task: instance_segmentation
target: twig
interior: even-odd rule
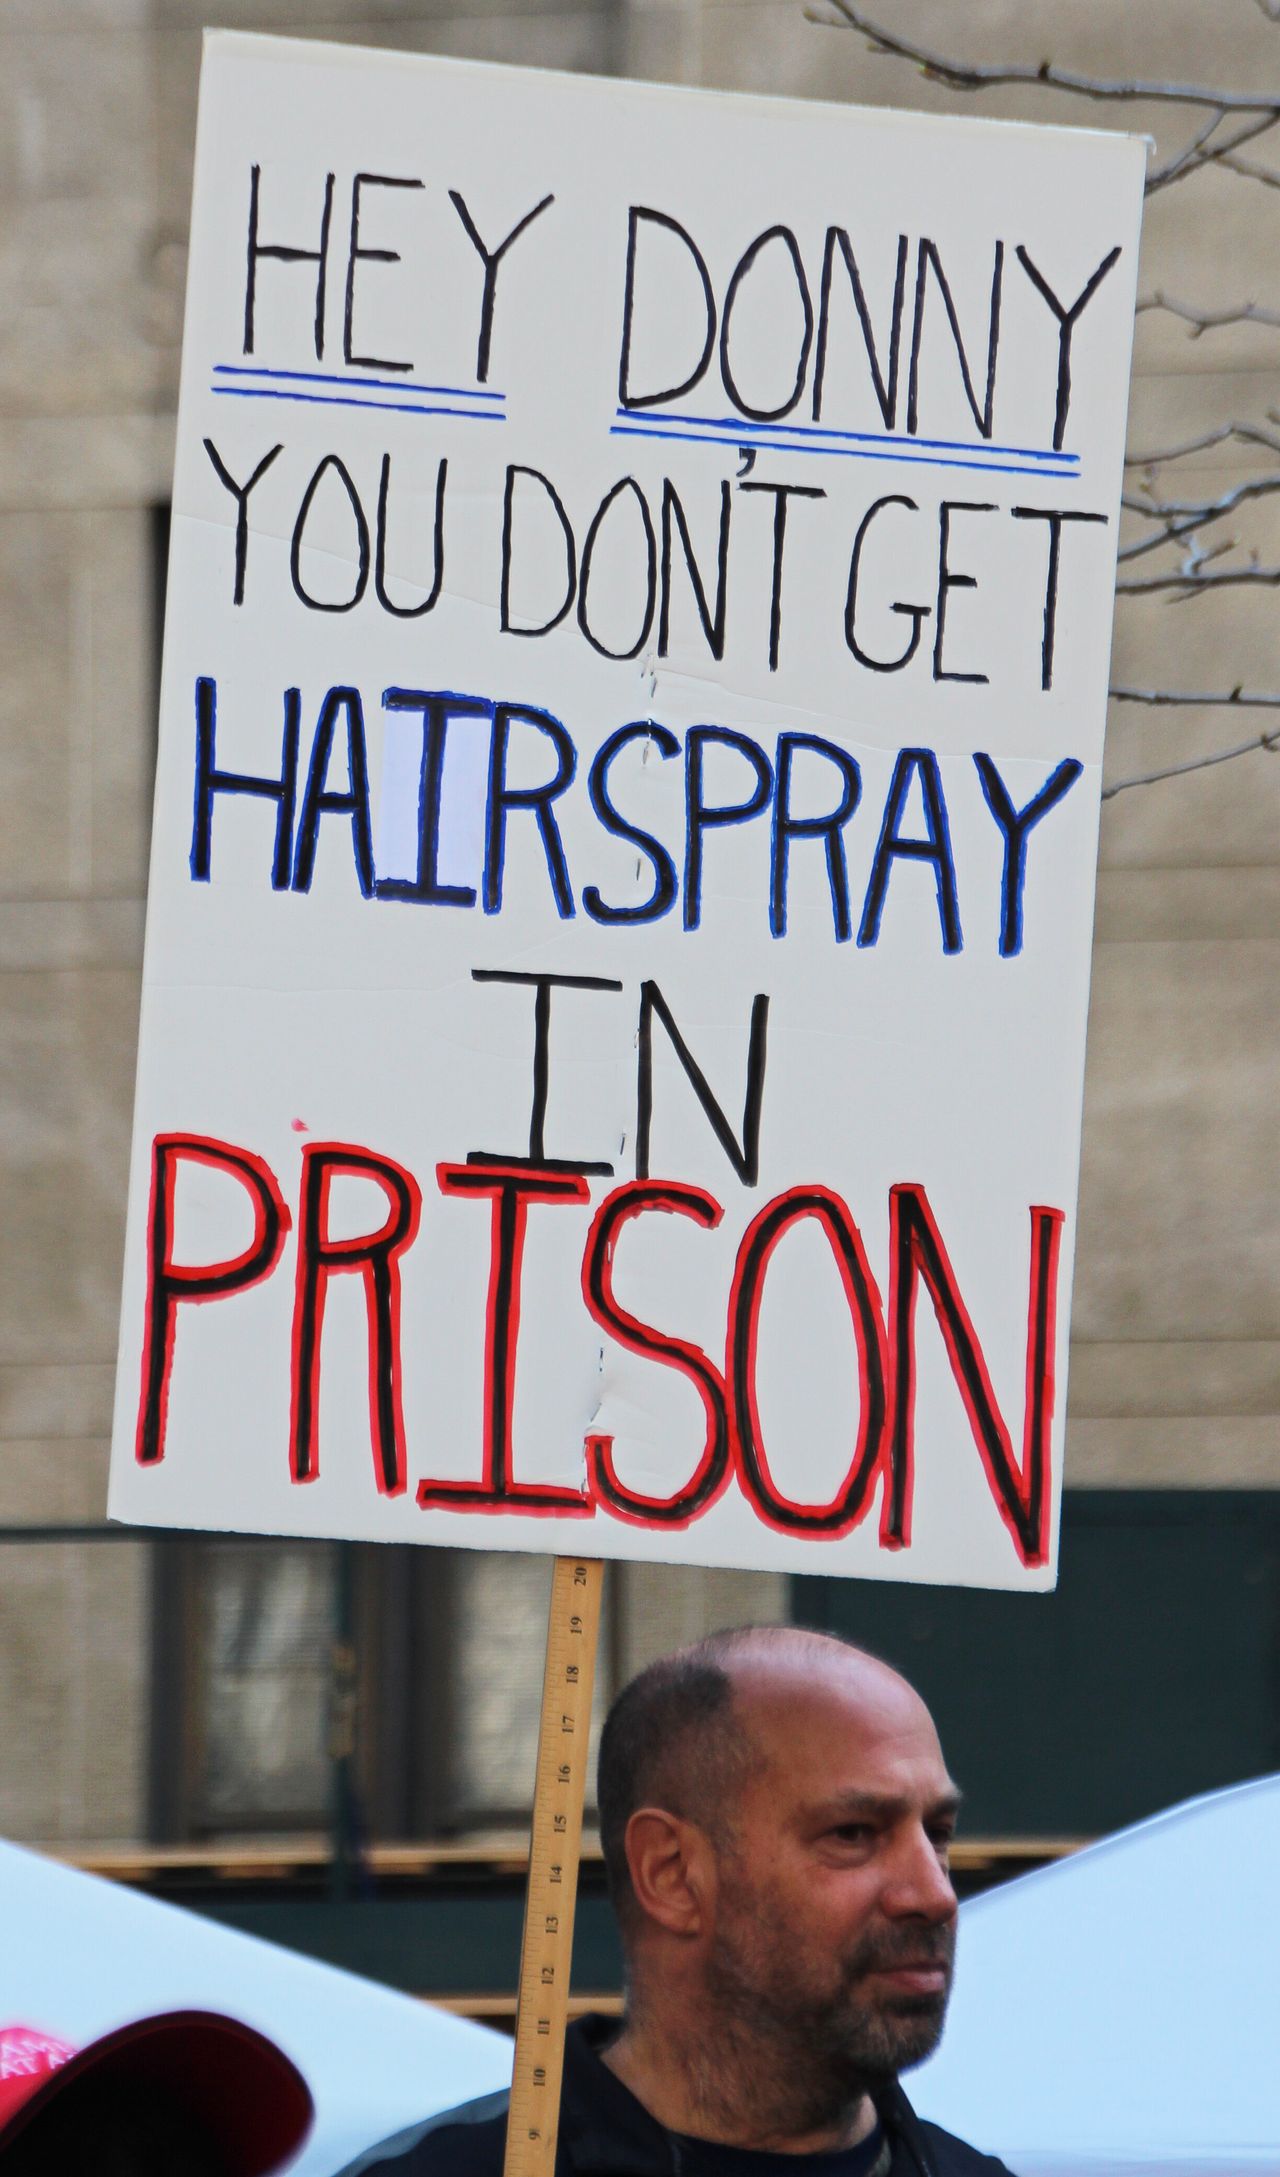
[[[1193,162],[1225,118],[1224,110],[1219,107],[1212,111],[1190,142],[1162,167],[1148,173],[1145,184],[1145,194],[1151,194],[1179,178]]]
[[[1280,693],[1247,692],[1240,685],[1225,691],[1196,691],[1145,689],[1121,686],[1110,688],[1110,700],[1159,707],[1209,707],[1280,710]],[[1133,787],[1155,783],[1232,760],[1260,749],[1271,753],[1280,749],[1280,725],[1231,748],[1117,782],[1102,790],[1103,801]]]
[[[1201,691],[1142,689],[1126,686],[1113,686],[1108,690],[1111,701],[1137,703],[1158,707],[1223,707],[1237,709],[1261,708],[1280,709],[1280,694],[1266,694],[1245,691],[1242,684],[1229,690]]]
[[[1130,788],[1152,784],[1224,763],[1258,750],[1275,753],[1280,747],[1280,726],[1271,731],[1234,747],[1116,782],[1103,788],[1100,798],[1105,801]]]
[[[1241,159],[1225,152],[1220,155],[1218,163],[1227,170],[1270,187],[1280,189],[1280,172],[1252,161]]]
[[[1280,124],[1280,93],[1220,90],[1204,84],[1086,76],[1047,59],[1037,64],[964,62],[891,30],[865,11],[860,0],[828,0],[827,8],[810,7],[808,19],[834,27],[849,27],[864,37],[875,54],[909,63],[930,81],[964,92],[1025,84],[1099,101],[1145,102],[1202,109],[1204,117],[1186,143],[1147,177],[1148,196],[1211,165],[1280,190],[1280,171],[1239,156],[1243,146]],[[1280,587],[1280,567],[1210,565],[1238,548],[1232,539],[1203,549],[1198,535],[1245,503],[1280,491],[1280,474],[1253,477],[1214,498],[1198,502],[1126,494],[1124,508],[1154,529],[1124,545],[1119,558],[1128,561],[1177,544],[1185,549],[1178,571],[1120,579],[1116,590],[1123,595],[1169,595],[1175,602],[1231,586]],[[1232,443],[1280,456],[1280,412],[1267,416],[1275,430],[1237,420],[1161,450],[1126,454],[1126,469],[1153,472],[1168,463]],[[1239,685],[1218,691],[1112,688],[1113,700],[1159,707],[1280,710],[1280,693],[1248,692]],[[1280,330],[1280,312],[1250,302],[1216,311],[1199,308],[1157,291],[1138,302],[1139,311],[1161,310],[1185,322],[1193,339],[1213,330],[1248,323]],[[1255,750],[1280,751],[1280,723],[1244,743],[1106,786],[1102,798],[1234,760]],[[1266,20],[1280,24],[1280,0],[1254,0]]]
[[[1226,119],[1226,109],[1219,107],[1188,145],[1162,167],[1147,175],[1144,194],[1148,197],[1191,173],[1213,164],[1225,161],[1243,145],[1268,132],[1280,117],[1280,107],[1250,121],[1216,146],[1205,147],[1216,129]]]
[[[831,18],[813,14],[810,18],[833,28],[846,24],[866,37],[878,52],[914,63],[930,79],[960,90],[1033,83],[1101,100],[1137,100],[1217,108],[1223,113],[1269,114],[1280,119],[1280,97],[1263,93],[1228,92],[1202,85],[1134,80],[1110,80],[1083,75],[1050,62],[983,66],[957,61],[892,33],[866,15],[853,0],[829,0],[842,22],[833,26]]]
[[[1145,502],[1128,494],[1122,495],[1122,507],[1143,519],[1163,522],[1165,526],[1153,534],[1139,538],[1121,547],[1117,556],[1121,563],[1135,559],[1168,544],[1176,543],[1232,513],[1243,503],[1280,492],[1280,475],[1250,479],[1215,501],[1197,502]]]
[[[1280,566],[1266,568],[1249,566],[1202,573],[1191,567],[1167,574],[1120,580],[1116,586],[1117,594],[1139,595],[1171,591],[1181,592],[1183,597],[1199,595],[1214,589],[1236,586],[1274,587],[1280,584]]]
[[[1159,451],[1125,454],[1125,468],[1154,469],[1164,464],[1214,447],[1230,441],[1257,445],[1280,456],[1280,437],[1265,430],[1260,426],[1233,421],[1193,439]]]
[[[1169,501],[1138,498],[1128,493],[1122,494],[1122,506],[1127,510],[1151,519],[1175,521],[1191,516],[1195,521],[1208,523],[1234,511],[1241,503],[1252,498],[1268,496],[1280,489],[1280,473],[1257,477],[1251,477],[1216,500],[1196,501]]]
[[[1135,307],[1137,313],[1159,310],[1188,324],[1191,329],[1189,337],[1196,340],[1207,331],[1242,323],[1259,324],[1280,329],[1280,313],[1249,302],[1216,311],[1209,311],[1180,301],[1158,290],[1139,298]]]

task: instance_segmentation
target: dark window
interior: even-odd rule
[[[964,1829],[981,1836],[1089,1836],[1107,1832],[1185,1798],[1280,1768],[1280,1491],[1065,1491],[1058,1589],[1046,1597],[802,1577],[793,1583],[793,1610],[797,1621],[849,1636],[893,1662],[919,1689],[935,1713],[948,1763],[965,1792]]]
[[[307,1832],[327,1828],[336,1806],[332,1754],[354,1725],[348,1816],[359,1838],[412,1838],[519,1825],[527,1820],[532,1788],[552,1560],[548,1556],[257,1538],[174,1536],[157,1539],[154,1595],[151,1831],[155,1841],[175,1842],[267,1832]],[[597,1730],[613,1685],[607,1612],[597,1661],[594,1720]]]

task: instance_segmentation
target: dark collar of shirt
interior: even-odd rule
[[[792,2154],[746,2149],[679,2136],[681,2177],[885,2177],[890,2161],[890,2152],[882,2124],[877,2120],[872,2131],[862,2142],[844,2149]]]

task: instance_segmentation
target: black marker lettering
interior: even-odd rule
[[[592,762],[587,789],[593,810],[605,831],[634,845],[653,864],[654,886],[649,899],[641,904],[616,908],[606,903],[596,886],[587,886],[582,892],[582,903],[590,919],[608,925],[645,922],[659,918],[673,907],[678,893],[678,877],[672,856],[658,839],[625,819],[618,811],[611,797],[609,774],[613,761],[622,749],[638,739],[656,748],[663,761],[680,755],[680,742],[668,729],[650,720],[623,726],[607,739]]]
[[[576,771],[577,754],[572,739],[562,724],[546,711],[516,703],[500,703],[495,706],[490,748],[482,906],[486,914],[497,914],[502,908],[508,817],[513,810],[533,813],[543,849],[558,911],[563,919],[572,919],[575,908],[562,841],[552,804],[568,788]],[[554,776],[542,785],[515,789],[507,781],[510,728],[515,720],[533,728],[551,742],[557,761]]]
[[[1025,880],[1027,840],[1030,832],[1064,796],[1082,772],[1083,766],[1076,758],[1063,759],[1033,798],[1018,810],[990,756],[978,751],[973,757],[986,803],[1004,838],[1004,857],[999,948],[1002,957],[1016,956],[1021,950],[1023,939],[1023,895]]]
[[[425,904],[471,908],[477,901],[474,887],[440,883],[438,861],[442,779],[448,727],[453,718],[492,720],[492,706],[486,699],[392,687],[383,692],[383,708],[393,713],[418,712],[423,720],[423,744],[419,778],[417,871],[413,880],[390,877],[376,879],[376,897]]]
[[[846,230],[833,226],[827,228],[821,284],[812,404],[813,421],[820,421],[828,346],[831,283],[837,246],[848,274],[879,408],[887,432],[896,428],[902,321],[909,247],[907,235],[900,235],[886,373],[881,368],[873,328],[858,267]]]
[[[754,1187],[758,1182],[760,1129],[767,1054],[768,995],[761,993],[753,997],[748,1042],[741,1139],[736,1137],[724,1111],[682,1035],[657,983],[645,980],[642,984],[638,1036],[636,1179],[648,1179],[653,1098],[652,1069],[652,1020],[656,1013],[705,1116],[741,1184]]]
[[[292,887],[297,892],[309,892],[313,878],[320,820],[327,814],[345,816],[350,822],[354,863],[361,896],[373,897],[374,881],[366,740],[361,699],[358,689],[338,686],[328,690],[319,715],[295,841]],[[345,790],[330,790],[326,784],[338,711],[345,713],[348,786]]]
[[[642,409],[681,397],[699,383],[707,368],[716,342],[717,315],[712,284],[706,262],[689,232],[676,220],[647,207],[633,206],[629,209],[623,318],[619,367],[619,403],[625,409]],[[684,379],[655,391],[639,394],[630,389],[630,365],[635,299],[635,283],[638,239],[641,221],[670,232],[686,247],[700,277],[705,313],[705,338],[698,361]]]
[[[428,1478],[418,1483],[417,1502],[421,1508],[554,1513],[564,1516],[593,1516],[595,1505],[586,1495],[547,1484],[516,1482],[513,1471],[513,1433],[523,1250],[529,1208],[532,1203],[585,1205],[590,1195],[586,1180],[577,1172],[439,1165],[436,1172],[442,1193],[487,1198],[491,1201],[490,1271],[486,1315],[482,1479],[479,1483]]]
[[[487,383],[489,369],[498,269],[500,262],[515,241],[554,201],[554,195],[548,194],[517,222],[500,244],[491,251],[484,242],[460,192],[450,188],[449,195],[467,234],[485,267],[476,360],[476,379],[481,384]]]
[[[619,480],[605,496],[593,517],[583,545],[577,612],[579,627],[593,649],[609,659],[623,661],[637,657],[648,639],[657,602],[657,544],[652,520],[644,493],[635,478],[628,476]],[[646,557],[644,605],[639,631],[630,647],[616,651],[599,639],[589,623],[588,607],[591,567],[602,527],[611,508],[627,490],[632,493],[640,514]]]
[[[300,691],[295,687],[284,692],[284,718],[280,776],[275,778],[220,769],[216,765],[216,720],[217,688],[214,678],[198,677],[195,692],[196,730],[196,768],[190,870],[193,881],[210,882],[213,796],[219,792],[274,801],[277,810],[271,887],[278,891],[289,889],[292,839],[300,740]]]
[[[726,391],[741,413],[759,421],[776,420],[790,413],[797,405],[803,392],[814,332],[814,312],[800,251],[794,234],[786,226],[778,225],[768,228],[752,242],[735,267],[726,292],[720,328],[720,367]],[[753,406],[742,393],[730,366],[730,332],[733,312],[742,284],[768,245],[779,241],[789,256],[801,305],[803,326],[792,389],[778,405],[771,407]]]
[[[683,921],[686,931],[700,926],[704,843],[705,831],[747,822],[760,814],[770,801],[773,783],[771,762],[757,743],[729,728],[702,726],[691,728],[686,737],[686,838]],[[709,746],[727,749],[742,757],[752,773],[754,783],[743,800],[729,803],[707,803],[704,792],[704,750]]]
[[[689,1342],[658,1331],[621,1307],[613,1289],[613,1267],[619,1234],[629,1221],[645,1213],[679,1214],[710,1230],[719,1224],[723,1212],[715,1198],[700,1188],[642,1180],[622,1185],[606,1198],[594,1218],[583,1260],[582,1291],[591,1315],[625,1350],[677,1370],[693,1383],[701,1398],[705,1420],[704,1440],[698,1461],[687,1482],[667,1498],[657,1498],[627,1487],[616,1469],[613,1436],[591,1433],[585,1441],[591,1492],[615,1517],[658,1530],[686,1526],[709,1508],[729,1481],[731,1439],[725,1378],[701,1350]]]
[[[442,457],[438,463],[435,499],[433,573],[431,586],[424,600],[414,605],[396,605],[386,589],[386,562],[388,505],[392,457],[384,453],[381,468],[377,513],[374,564],[375,593],[384,610],[398,618],[409,619],[421,617],[434,608],[441,593],[444,568],[444,517],[447,459]]]
[[[1017,245],[1016,255],[1025,272],[1058,321],[1059,333],[1058,370],[1053,444],[1055,452],[1062,449],[1069,410],[1071,386],[1071,342],[1075,326],[1084,309],[1121,255],[1120,245],[1115,246],[1099,264],[1072,305],[1064,306],[1022,245]]]
[[[511,463],[507,468],[504,493],[500,597],[500,624],[502,632],[525,637],[539,637],[548,633],[563,621],[573,606],[577,587],[577,556],[572,526],[561,498],[549,479],[538,470]],[[540,485],[558,521],[563,539],[565,556],[565,587],[563,600],[549,617],[537,625],[515,625],[512,618],[511,583],[514,549],[516,477],[528,478]],[[539,552],[537,558],[540,565],[545,556]]]
[[[361,246],[359,242],[360,204],[362,190],[367,187],[418,190],[424,186],[420,179],[388,176],[370,173],[356,173],[352,183],[350,231],[344,314],[344,357],[346,362],[357,367],[405,373],[414,367],[411,362],[355,354],[353,350],[353,327],[356,265],[359,261],[400,262],[399,252],[391,250]]]
[[[266,453],[243,486],[238,484],[229,472],[212,440],[206,436],[203,443],[218,478],[235,499],[237,508],[234,555],[233,603],[238,607],[244,600],[248,542],[248,499],[253,489],[283,449],[282,443],[278,443]]]
[[[953,954],[963,949],[954,863],[951,850],[948,815],[936,753],[926,748],[905,748],[897,755],[857,937],[859,948],[873,945],[878,939],[890,871],[896,860],[918,861],[932,866],[944,954]],[[912,780],[919,777],[927,837],[920,839],[903,836],[901,827]]]
[[[1014,519],[1041,520],[1047,523],[1049,533],[1047,573],[1043,617],[1041,653],[1041,687],[1044,692],[1052,687],[1062,524],[1067,523],[1106,524],[1108,517],[1100,513],[1015,506],[1011,511]]]
[[[794,496],[811,499],[823,499],[827,494],[821,488],[743,480],[737,487],[744,492],[772,493],[774,498],[773,549],[769,641],[769,669],[776,672],[779,662],[782,619],[782,595],[783,563],[787,518],[787,501]]]
[[[668,477],[663,484],[661,527],[661,582],[658,647],[659,657],[666,657],[669,650],[673,521],[678,530],[697,612],[709,648],[716,661],[723,661],[727,599],[727,570],[732,500],[732,488],[728,479],[720,481],[721,511],[718,542],[715,608],[709,609],[704,585],[697,565],[685,512],[673,484]]]
[[[347,613],[359,603],[367,588],[371,559],[371,548],[368,524],[352,476],[338,455],[329,453],[319,463],[305,491],[293,529],[290,552],[291,582],[296,595],[309,609],[330,613]],[[312,504],[326,473],[331,468],[345,490],[355,526],[356,554],[356,580],[352,594],[346,599],[331,601],[312,596],[302,584],[301,565],[305,529]]]
[[[602,1176],[613,1174],[612,1162],[547,1157],[545,1146],[545,1125],[550,1079],[551,990],[562,989],[622,992],[622,982],[606,978],[517,971],[472,969],[472,980],[479,983],[497,983],[534,988],[534,1039],[528,1155],[477,1150],[468,1152],[466,1161],[469,1165],[535,1168]]]
[[[918,511],[916,501],[903,494],[888,494],[873,502],[858,527],[852,551],[845,614],[845,637],[848,648],[859,663],[876,672],[896,672],[908,665],[918,649],[923,621],[931,614],[932,607],[896,602],[889,609],[911,620],[911,631],[906,647],[897,657],[887,660],[874,657],[860,645],[855,630],[857,595],[862,551],[867,534],[874,519],[888,506],[901,506],[914,513]]]
[[[933,680],[987,684],[988,676],[984,673],[947,670],[943,664],[943,647],[948,596],[953,589],[976,589],[977,581],[974,576],[953,571],[949,563],[951,517],[956,512],[982,514],[997,511],[991,503],[944,501],[940,505],[939,561],[933,666]]]
[[[909,373],[907,431],[914,436],[919,428],[919,375],[928,270],[933,271],[941,296],[958,358],[965,395],[981,437],[992,437],[994,393],[999,337],[1004,242],[995,243],[988,335],[987,364],[984,398],[979,405],[952,295],[937,247],[930,239],[920,238],[918,248],[912,343]]]
[[[857,761],[838,745],[817,736],[799,732],[783,732],[777,743],[770,899],[770,930],[775,939],[786,934],[788,917],[787,898],[792,840],[815,837],[823,839],[836,941],[847,942],[852,932],[843,828],[857,809],[861,791],[861,776]],[[841,782],[836,806],[821,815],[800,816],[792,813],[791,786],[794,758],[800,750],[821,758],[835,770]]]
[[[278,244],[266,244],[259,241],[260,165],[251,166],[243,352],[247,355],[254,353],[257,270],[259,259],[266,257],[289,263],[306,261],[318,265],[314,319],[314,346],[317,360],[323,360],[328,250],[332,212],[335,176],[331,171],[326,176],[318,248],[314,250]]]

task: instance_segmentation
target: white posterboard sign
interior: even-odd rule
[[[1144,146],[1115,136],[673,90],[214,33],[204,58],[175,482],[157,791],[110,1512],[128,1522],[552,1551],[1035,1589],[1053,1584],[1101,754]]]

